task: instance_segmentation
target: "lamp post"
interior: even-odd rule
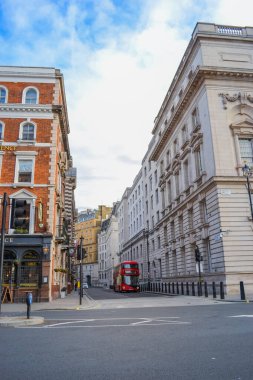
[[[83,284],[82,286],[83,280],[82,266],[83,254],[83,248],[82,250],[83,239],[84,239],[82,235],[80,238],[80,295],[79,304],[82,305],[83,289]]]
[[[113,288],[114,280],[113,276],[114,270],[114,257],[112,257],[112,273],[111,278],[112,276],[111,280],[111,284]]]
[[[1,241],[0,260],[0,312],[1,314],[2,295],[2,289],[3,273],[3,269],[4,253],[5,235],[5,229],[6,217],[7,199],[7,193],[4,193],[2,208],[2,217],[1,236]]]
[[[242,167],[243,175],[245,178],[246,176],[247,185],[247,189],[250,203],[251,215],[252,221],[253,219],[253,208],[252,204],[251,189],[249,178],[250,177],[252,176],[253,172],[252,173],[252,168],[246,164]]]
[[[195,251],[195,259],[198,264],[198,273],[199,277],[198,286],[198,296],[202,296],[202,292],[201,279],[201,270],[200,263],[202,260],[202,258],[198,247],[196,244]]]
[[[149,239],[149,232],[147,228],[145,231],[145,235],[147,240],[146,241],[146,248],[147,264],[147,275],[148,279],[147,277],[148,283],[148,292],[150,289],[150,270],[149,253],[149,242],[148,237]]]

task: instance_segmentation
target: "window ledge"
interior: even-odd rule
[[[26,140],[18,139],[17,142],[18,144],[25,145],[35,145],[36,141],[37,140]]]
[[[23,187],[24,187],[24,186],[33,188],[34,187],[34,183],[26,182],[19,182],[17,183],[13,183],[12,186],[13,188],[20,187],[18,186]]]

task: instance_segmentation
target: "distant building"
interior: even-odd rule
[[[108,287],[113,285],[113,267],[119,263],[119,245],[118,241],[119,237],[118,222],[116,215],[119,202],[116,202],[113,207],[112,212],[109,218],[102,222],[102,227],[100,232],[98,235],[98,256],[99,278],[99,283]]]
[[[101,224],[104,220],[108,218],[113,208],[102,205],[97,208],[93,210],[89,209],[84,210],[79,213],[77,217],[77,221],[75,227],[75,231],[77,244],[80,244],[80,238],[83,237],[83,247],[85,251],[85,257],[83,260],[83,274],[84,282],[88,282],[89,284],[93,284],[98,282],[98,255],[97,240],[97,236],[101,229]]]

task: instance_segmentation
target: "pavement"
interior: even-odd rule
[[[1,305],[0,322],[0,326],[9,327],[15,327],[42,324],[44,323],[44,317],[33,316],[33,311],[54,310],[85,310],[98,307],[99,303],[92,299],[85,291],[82,299],[82,303],[80,306],[80,298],[77,292],[73,292],[64,298],[59,298],[49,302],[33,303],[31,307],[31,315],[28,320],[26,314],[27,308],[25,303],[5,303]],[[197,304],[206,305],[220,302],[247,302],[245,303],[253,302],[253,296],[243,301],[241,301],[239,297],[228,297],[224,300],[220,300],[219,298],[214,299],[211,297],[206,298],[204,297],[196,297],[181,295],[175,295],[170,298],[170,306],[185,306]],[[125,305],[125,307],[129,307],[129,305]],[[164,294],[165,296],[169,294]]]
[[[55,300],[48,302],[33,303],[31,306],[31,315],[29,319],[27,319],[27,308],[26,303],[5,303],[1,305],[0,326],[9,327],[17,327],[22,326],[44,324],[44,318],[32,315],[34,311],[53,310],[82,310],[89,309],[95,307],[96,303],[85,291],[82,299],[82,303],[80,306],[80,298],[78,292],[73,292],[68,295],[64,298],[59,298]]]

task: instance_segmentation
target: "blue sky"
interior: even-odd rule
[[[188,43],[195,25],[199,21],[229,25],[239,25],[244,26],[253,24],[250,0],[198,0],[34,0],[30,1],[18,0],[0,0],[0,65],[49,66],[59,68],[64,74],[71,133],[69,137],[74,163],[78,171],[78,186],[76,192],[76,201],[79,208],[96,206],[103,203],[109,205],[120,199],[126,187],[131,185],[140,168],[141,162],[150,140],[153,122]]]

